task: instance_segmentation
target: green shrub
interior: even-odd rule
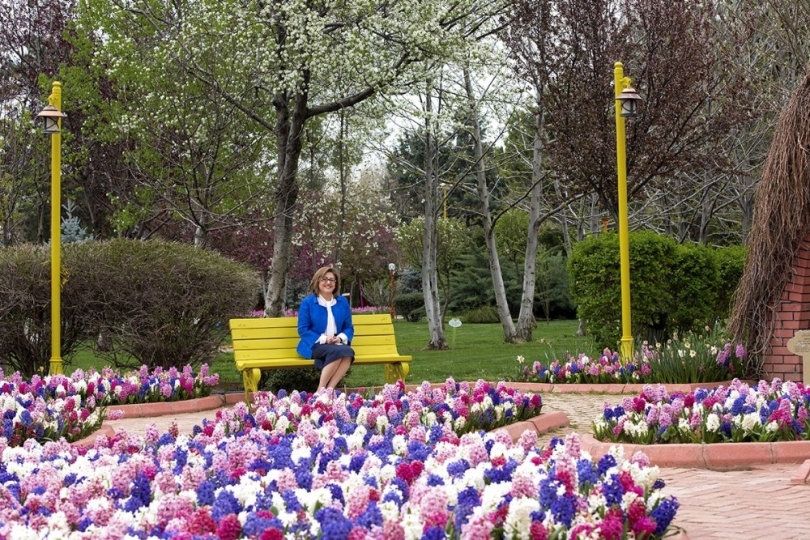
[[[537,283],[535,291],[535,314],[538,318],[547,319],[571,319],[576,318],[576,307],[570,290],[568,270],[566,264],[566,258],[561,255],[550,255],[545,252],[542,256],[538,255],[537,266]]]
[[[16,247],[0,248],[0,366],[7,373],[19,371],[24,378],[29,378],[35,374],[48,374],[51,355],[51,305],[50,246],[21,245]],[[80,294],[70,281],[66,281],[61,289],[60,344],[59,357],[68,361],[75,350],[88,336],[79,302]],[[71,271],[62,264],[62,279],[68,278]]]
[[[577,304],[578,317],[585,320],[586,328],[600,347],[607,346],[614,347],[621,335],[621,292],[619,238],[614,232],[588,237],[575,245],[569,263],[571,292]],[[632,318],[635,333],[645,333],[649,327],[659,321],[671,306],[672,298],[668,285],[669,263],[676,252],[676,243],[671,238],[659,236],[651,232],[635,232],[630,235],[630,269]]]
[[[79,344],[100,336],[97,354],[119,368],[151,367],[180,367],[213,361],[228,330],[228,318],[245,315],[252,306],[258,282],[252,270],[212,252],[198,250],[189,245],[155,241],[145,242],[120,240],[76,243],[63,246],[61,270],[61,356],[67,364]],[[0,362],[5,370],[17,370],[25,377],[48,372],[50,358],[50,254],[47,246],[27,246],[0,249]]]
[[[107,338],[104,348],[98,348],[97,355],[108,360],[117,368],[131,368],[145,364],[151,368],[193,366],[212,361],[228,331],[228,319],[235,316],[244,316],[253,306],[258,279],[250,268],[210,251],[200,250],[188,244],[157,241],[142,242],[119,239],[105,242],[94,242],[76,245],[70,260],[76,268],[78,275],[93,277],[84,284],[84,306],[91,315],[88,325]]]
[[[718,272],[715,258],[708,247],[694,244],[677,245],[676,257],[672,260],[669,284],[672,296],[672,303],[669,309],[668,331],[678,331],[682,333],[697,327],[702,328],[714,324],[717,315],[716,311],[718,283]]]
[[[314,367],[310,368],[298,368],[282,369],[262,370],[262,373],[259,384],[259,389],[270,391],[277,394],[279,390],[286,390],[288,393],[294,391],[300,391],[313,392],[317,391],[320,380],[320,371]]]
[[[718,250],[692,244],[679,245],[670,237],[658,235],[649,230],[630,233],[630,285],[633,334],[651,342],[663,341],[676,330],[685,331],[714,324],[728,313],[728,303],[742,271],[740,252],[728,248],[718,255]],[[621,335],[621,289],[618,235],[609,233],[589,237],[575,245],[569,264],[572,291],[578,307],[578,316],[585,321],[586,328],[599,346],[614,347]]]
[[[718,272],[717,303],[715,310],[718,316],[722,320],[727,319],[731,307],[733,296],[740,281],[744,270],[745,259],[747,254],[747,248],[744,246],[729,246],[716,249],[713,252]]]
[[[404,317],[411,322],[417,322],[425,313],[423,292],[414,292],[412,293],[402,294],[395,296],[394,301],[396,312]]]
[[[464,318],[467,323],[474,324],[483,324],[498,323],[500,322],[496,307],[488,305],[484,305],[467,311]]]

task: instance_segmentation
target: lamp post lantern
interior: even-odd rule
[[[625,118],[637,116],[636,105],[642,99],[631,86],[631,79],[624,76],[622,62],[615,62],[614,67],[614,89],[616,104],[615,108],[617,169],[618,179],[618,223],[620,247],[620,265],[622,312],[622,335],[620,343],[621,358],[629,361],[633,355],[633,343],[631,321],[629,254],[629,243],[626,164],[626,145]]]
[[[390,280],[390,311],[392,322],[396,317],[394,301],[395,291],[394,273],[395,275],[396,265],[392,262],[388,264]]]
[[[61,354],[61,208],[61,119],[66,116],[61,111],[61,82],[54,82],[52,86],[52,92],[49,98],[49,104],[36,117],[42,120],[43,133],[50,135],[51,139],[51,270],[51,356],[49,370],[49,374],[62,374],[63,370]]]

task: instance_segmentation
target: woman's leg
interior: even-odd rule
[[[330,378],[326,382],[326,388],[335,388],[337,385],[343,378],[351,366],[352,361],[352,357],[344,357],[337,361],[333,362],[324,368],[321,375],[321,383],[324,383],[324,373],[329,366],[336,366],[331,372]]]
[[[332,378],[337,370],[343,359],[332,362],[322,368],[319,383],[319,390],[321,390],[330,387],[329,383]]]

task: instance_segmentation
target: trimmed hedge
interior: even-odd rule
[[[661,340],[673,332],[702,328],[726,317],[732,296],[742,274],[745,249],[740,247],[716,249],[694,244],[679,245],[672,237],[658,235],[650,231],[630,232],[630,281],[633,334],[652,341]],[[569,262],[572,293],[577,304],[578,317],[584,320],[586,329],[600,346],[614,347],[621,336],[621,290],[619,240],[614,232],[589,237],[576,244]]]
[[[418,322],[421,317],[425,315],[424,295],[420,292],[414,292],[412,293],[400,294],[394,297],[394,303],[397,314],[401,315],[411,322]]]
[[[0,248],[0,367],[8,374],[18,370],[24,378],[30,379],[34,374],[48,374],[51,352],[51,311],[50,246],[21,245],[17,247]],[[69,357],[89,335],[85,323],[86,318],[78,303],[80,295],[74,288],[64,283],[61,293],[61,358]],[[63,264],[62,281],[70,274],[70,270]]]
[[[199,250],[190,245],[170,242],[117,239],[108,241],[64,245],[62,257],[62,357],[67,360],[80,342],[100,336],[97,354],[119,369],[134,368],[144,364],[152,368],[194,366],[213,360],[228,330],[227,320],[234,316],[244,316],[252,307],[258,285],[258,278],[251,269],[213,252]],[[47,371],[50,354],[50,291],[49,252],[44,247],[0,248],[0,336],[14,335],[14,339],[0,339],[0,361],[26,376]]]

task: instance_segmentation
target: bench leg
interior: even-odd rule
[[[243,370],[243,384],[245,391],[245,401],[250,404],[250,396],[252,392],[258,392],[258,386],[261,375],[261,370],[257,368]]]
[[[404,382],[409,372],[409,367],[407,363],[396,363],[392,364],[386,364],[384,367],[386,383],[394,384],[400,379]]]

